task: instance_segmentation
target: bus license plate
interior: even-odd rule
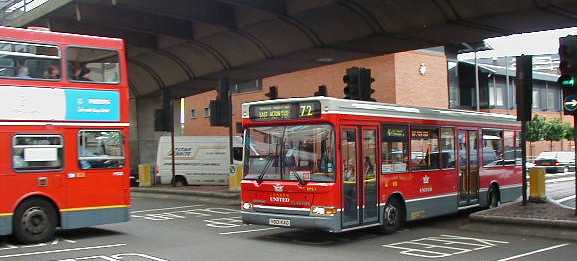
[[[284,219],[275,219],[271,218],[270,220],[269,218],[269,225],[278,226],[290,227],[290,220]]]

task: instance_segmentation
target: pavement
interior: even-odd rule
[[[168,185],[158,185],[151,187],[133,187],[132,190],[133,196],[147,198],[167,199],[184,200],[190,200],[198,202],[209,203],[232,206],[240,206],[240,192],[229,191],[228,186],[187,186],[175,187]]]
[[[59,232],[57,240],[38,245],[18,245],[9,238],[0,238],[0,261],[175,261],[259,260],[292,261],[329,260],[342,261],[358,260],[369,261],[396,260],[411,261],[434,260],[445,261],[480,260],[495,261],[526,260],[530,261],[553,260],[574,260],[577,255],[577,242],[530,236],[506,235],[483,231],[472,231],[462,228],[471,224],[467,212],[409,223],[399,232],[388,235],[382,235],[370,229],[334,234],[286,228],[248,225],[240,223],[238,207],[233,207],[185,200],[144,198],[134,197],[130,222]]]

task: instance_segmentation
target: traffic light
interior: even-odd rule
[[[374,92],[374,89],[372,89],[372,84],[374,80],[371,76],[371,69],[361,68],[359,71],[359,88],[360,100],[367,101],[375,101],[375,99],[371,97]]]
[[[171,131],[173,109],[172,108],[172,99],[169,91],[163,89],[161,93],[162,103],[162,108],[154,110],[154,127],[155,131]]]
[[[227,79],[221,79],[217,88],[217,95],[216,100],[211,100],[209,106],[210,116],[210,122],[211,126],[219,126],[226,127],[231,125],[232,119],[232,107],[231,100],[230,87],[229,83]]]
[[[264,95],[266,96],[271,100],[279,99],[278,98],[278,90],[276,86],[273,86],[269,87],[269,92]]]
[[[577,115],[577,36],[567,36],[559,38],[559,49],[560,63],[559,67],[560,75],[558,79],[558,83],[563,90],[563,106],[565,115]]]
[[[343,77],[343,81],[345,84],[343,91],[345,95],[344,99],[348,99],[359,100],[360,96],[359,89],[359,74],[360,68],[357,67],[347,68],[346,73]]]
[[[319,86],[318,87],[318,91],[314,93],[314,96],[328,96],[328,91],[326,86],[325,85],[321,85]]]
[[[524,55],[516,57],[516,89],[517,121],[530,121],[532,113],[532,85],[533,81],[532,72],[532,56]]]

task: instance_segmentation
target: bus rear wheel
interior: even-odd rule
[[[174,180],[174,185],[177,187],[187,186],[187,181],[185,177],[181,176],[176,176]]]
[[[383,223],[380,228],[380,231],[385,234],[390,234],[395,232],[401,228],[404,222],[405,211],[400,199],[395,197],[390,199],[383,212]]]
[[[13,222],[14,232],[13,234],[17,241],[27,244],[40,243],[52,240],[55,235],[57,223],[57,213],[53,206],[45,200],[37,199],[32,199],[24,202],[16,209]]]

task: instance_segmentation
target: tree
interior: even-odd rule
[[[546,121],[546,125],[543,139],[550,142],[550,151],[553,151],[553,141],[559,141],[563,139],[564,138],[566,129],[565,129],[562,121],[558,119],[552,119],[554,120],[550,120]]]
[[[533,119],[531,121],[527,122],[527,131],[524,135],[525,135],[525,139],[530,143],[530,155],[533,155],[532,147],[532,143],[538,141],[543,140],[547,126],[545,119],[545,118],[538,115],[535,115]]]
[[[574,139],[574,133],[575,129],[572,127],[570,123],[564,122],[563,124],[564,132],[564,136],[563,138],[567,140],[571,145],[571,141],[575,140]]]

